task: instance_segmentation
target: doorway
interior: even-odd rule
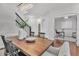
[[[55,38],[59,38],[63,40],[71,41],[76,42],[77,34],[77,15],[69,15],[71,16],[58,17],[55,18]]]

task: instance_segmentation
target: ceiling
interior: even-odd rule
[[[34,4],[34,7],[30,9],[26,15],[28,14],[36,16],[42,16],[42,17],[47,15],[51,13],[55,15],[59,13],[59,14],[62,13],[64,13],[62,14],[69,12],[67,13],[71,12],[69,13],[74,13],[79,12],[79,4],[75,3],[40,3],[38,4]]]
[[[42,16],[42,17],[47,16],[47,15],[52,13],[53,17],[54,16],[62,14],[74,13],[78,13],[79,11],[79,4],[75,3],[68,3],[70,4],[66,3],[31,3],[35,6],[29,10],[27,11],[29,12],[24,15],[31,15],[39,17]],[[1,3],[0,6],[0,19],[5,19],[3,18],[8,19],[14,19],[15,18],[15,14],[16,6],[20,3]]]
[[[14,19],[14,15],[16,8],[16,6],[19,4],[13,3],[0,3],[0,19]]]

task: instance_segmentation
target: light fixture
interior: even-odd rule
[[[68,16],[63,17],[66,19],[68,19]]]
[[[42,20],[40,19],[36,20],[38,21],[38,24],[40,24]]]
[[[38,22],[38,37],[40,37],[41,25],[41,21],[43,20],[39,19],[37,20]]]
[[[33,6],[33,4],[26,3],[22,3],[18,5],[18,8],[22,11],[26,11],[32,8]]]

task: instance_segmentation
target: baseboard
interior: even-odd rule
[[[4,48],[0,48],[0,50],[6,49]]]
[[[78,47],[79,45],[79,43],[75,43],[77,44]]]

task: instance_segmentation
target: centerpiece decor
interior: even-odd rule
[[[30,27],[26,22],[27,21],[25,21],[16,13],[14,13],[18,16],[17,20],[15,20],[19,28],[18,38],[20,39],[24,39],[29,36],[30,36],[31,29],[31,25]]]

